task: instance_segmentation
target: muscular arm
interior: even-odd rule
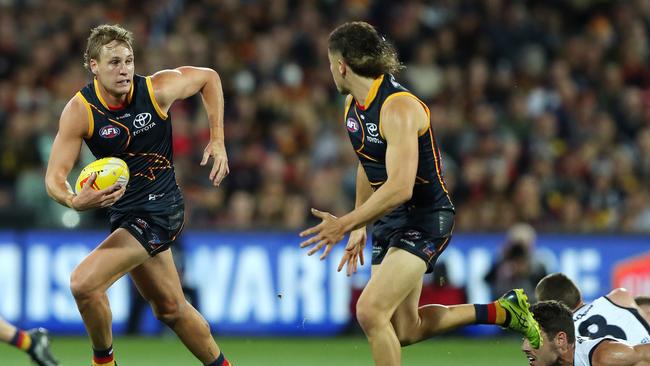
[[[151,79],[155,97],[162,110],[166,113],[175,100],[186,98],[200,92],[207,115],[210,127],[210,140],[204,151],[201,165],[205,165],[210,157],[214,158],[213,166],[208,178],[213,182],[213,185],[218,186],[224,177],[229,173],[228,162],[224,140],[224,126],[223,122],[224,108],[223,93],[220,78],[216,71],[206,68],[184,66],[173,70],[163,70],[153,75]]]
[[[346,232],[361,227],[374,220],[384,215],[411,198],[418,166],[418,133],[428,122],[427,115],[417,100],[406,96],[393,98],[384,105],[381,112],[383,130],[381,131],[387,142],[386,160],[387,180],[379,189],[371,193],[367,200],[360,206],[340,219]],[[359,183],[357,179],[357,189],[359,189]]]
[[[75,96],[68,103],[65,107],[61,115],[59,123],[59,129],[53,144],[50,155],[45,178],[46,189],[49,196],[59,203],[68,207],[73,207],[72,201],[75,196],[67,180],[68,175],[79,157],[82,141],[88,129],[88,116],[85,107],[79,97]]]
[[[361,163],[359,163],[357,168],[356,179],[356,187],[355,208],[359,207],[368,200],[368,198],[372,195],[373,191],[366,174],[364,169]]]
[[[183,66],[172,70],[163,70],[152,75],[151,79],[156,99],[162,110],[167,113],[174,101],[187,98],[200,92],[202,97],[210,125],[210,132],[211,140],[216,141],[223,142],[224,138],[223,129],[223,123],[224,101],[220,77],[217,72],[211,69],[187,66]]]
[[[633,346],[614,341],[606,341],[597,346],[597,347],[593,354],[592,363],[595,366],[650,366],[650,344],[645,344]]]

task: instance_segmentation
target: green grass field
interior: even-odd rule
[[[365,338],[357,337],[343,337],[341,338],[222,338],[218,340],[228,358],[237,366],[373,366]],[[495,365],[506,366],[526,364],[526,360],[519,349],[520,342],[515,338],[464,339],[462,338],[439,338],[405,348],[403,352],[403,366]],[[121,337],[116,340],[115,347],[116,358],[120,366],[200,365],[175,337],[145,338]],[[89,342],[84,338],[55,337],[53,341],[53,349],[63,366],[88,366],[90,362]],[[6,345],[0,345],[0,366],[26,366],[31,365],[24,354]]]

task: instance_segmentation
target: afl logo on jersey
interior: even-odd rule
[[[133,123],[134,127],[138,129],[142,128],[149,124],[150,121],[151,123],[151,114],[149,113],[140,113],[134,118]]]
[[[359,123],[353,118],[348,118],[346,124],[346,126],[349,132],[354,133],[358,131],[359,129]]]
[[[110,139],[120,135],[121,132],[120,129],[112,125],[109,125],[102,127],[99,132],[99,135],[103,138]]]

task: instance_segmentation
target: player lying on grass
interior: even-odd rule
[[[565,305],[557,301],[551,300],[537,303],[532,306],[531,310],[541,329],[542,337],[542,345],[539,349],[535,349],[526,338],[523,342],[522,350],[528,359],[530,366],[645,366],[650,365],[650,344],[633,345],[611,337],[592,339],[581,337],[576,337],[571,310]]]
[[[644,317],[645,313],[637,304],[631,293],[622,288],[614,289],[606,295],[600,297],[589,303],[584,302],[580,291],[575,283],[565,275],[561,273],[554,273],[546,276],[536,286],[536,297],[539,301],[554,300],[561,302],[573,311],[573,319],[577,335],[592,338],[600,338],[608,336],[627,341],[632,344],[650,343],[650,326]]]

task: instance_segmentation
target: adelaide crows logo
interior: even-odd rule
[[[156,172],[172,168],[171,162],[165,157],[156,153],[127,153],[122,155],[132,158],[139,157],[138,168],[134,168],[132,175],[134,177],[143,177],[151,181],[156,180]]]

